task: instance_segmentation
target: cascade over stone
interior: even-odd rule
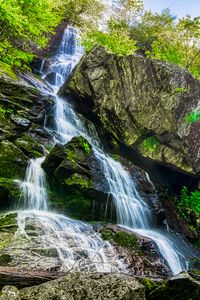
[[[198,150],[200,146],[200,122],[193,123],[189,124],[186,120],[187,115],[193,111],[199,111],[200,95],[200,85],[199,81],[195,79],[186,71],[174,65],[165,63],[160,61],[155,61],[134,55],[119,57],[115,55],[107,53],[104,48],[99,47],[94,49],[82,59],[69,80],[61,90],[59,94],[66,95],[70,95],[78,111],[93,121],[100,129],[99,131],[106,136],[110,135],[111,139],[111,145],[114,137],[115,144],[123,144],[129,147],[136,149],[141,155],[193,174],[198,174],[200,170],[200,156]]]

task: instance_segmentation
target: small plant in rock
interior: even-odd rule
[[[186,88],[181,87],[177,87],[174,91],[175,93],[180,94],[186,93],[190,91]]]
[[[91,149],[90,148],[89,144],[86,142],[84,142],[83,145],[84,149],[87,154],[90,154]]]
[[[155,151],[158,147],[159,146],[159,142],[157,140],[154,136],[147,138],[143,141],[142,145],[145,151],[151,152]]]
[[[194,123],[200,120],[200,111],[192,111],[192,112],[186,115],[186,121],[189,123]]]

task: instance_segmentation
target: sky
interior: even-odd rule
[[[160,12],[164,9],[169,7],[172,13],[178,17],[180,18],[185,16],[187,14],[191,15],[193,17],[200,16],[200,0],[143,0],[145,8],[145,9],[149,10],[150,9],[154,12]]]

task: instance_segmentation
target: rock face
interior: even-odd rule
[[[61,90],[60,94],[70,94],[72,99],[78,111],[83,114],[95,123],[98,127],[101,134],[110,139],[112,145],[125,145],[136,150],[143,156],[192,174],[199,174],[200,170],[200,156],[198,150],[200,146],[200,121],[193,123],[189,123],[185,120],[192,111],[199,111],[200,107],[200,82],[196,80],[188,73],[177,66],[147,59],[137,56],[116,57],[115,55],[109,54],[102,48],[96,48],[83,58],[67,83]]]
[[[0,69],[0,208],[8,208],[17,198],[19,201],[19,183],[17,186],[17,182],[23,179],[29,159],[44,155],[44,148],[42,144],[48,144],[51,140],[51,138],[46,130],[43,129],[44,119],[46,114],[50,109],[52,105],[52,100],[46,96],[42,96],[40,91],[35,87],[40,87],[42,90],[46,88],[43,82],[42,82],[30,74],[25,74],[15,75],[12,71],[6,72]]]
[[[60,299],[86,300],[84,299],[93,300],[102,300],[106,299],[111,300],[145,300],[145,292],[144,288],[137,280],[133,278],[120,275],[113,275],[93,274],[93,275],[85,273],[74,273],[60,279],[34,287],[29,288],[25,288],[20,291],[20,295],[21,299],[26,300],[32,300],[44,299],[46,300]]]

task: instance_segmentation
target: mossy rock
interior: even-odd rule
[[[14,202],[15,201],[19,200],[21,192],[20,189],[19,183],[16,181],[12,179],[4,178],[0,177],[0,207],[3,208],[5,207],[6,208],[11,206]]]
[[[12,213],[8,213],[0,215],[0,232],[14,232],[16,231],[18,227],[17,220],[17,213],[15,212],[10,212]]]
[[[166,300],[199,300],[200,298],[200,282],[194,279],[187,273],[180,273],[180,274],[170,279],[170,280],[166,281],[157,288],[152,291],[149,295],[147,299],[152,300],[161,300],[159,299]]]
[[[11,179],[16,179],[20,178],[24,175],[26,167],[28,163],[28,159],[21,150],[14,145],[14,144],[9,141],[5,140],[4,140],[0,142],[0,177]]]
[[[113,240],[117,245],[130,249],[134,250],[139,253],[138,254],[142,255],[142,252],[138,244],[138,238],[134,233],[130,233],[119,229],[120,230],[116,230],[110,229],[108,226],[101,231],[101,235],[104,240]]]
[[[24,135],[14,141],[14,143],[18,148],[19,149],[27,156],[31,158],[35,158],[40,157],[44,154],[44,150],[43,146],[38,144],[30,135]]]

